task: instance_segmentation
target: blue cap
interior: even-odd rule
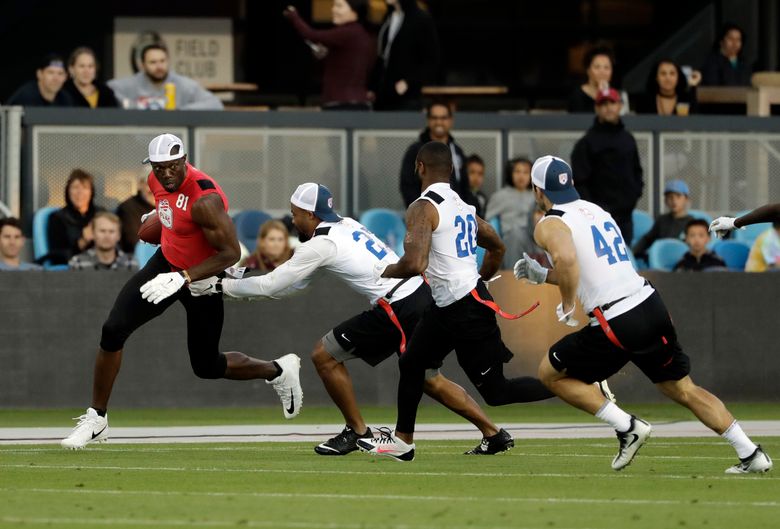
[[[664,194],[669,193],[676,193],[684,195],[689,197],[689,188],[687,184],[682,180],[671,180],[665,185],[664,190]]]
[[[536,160],[532,167],[532,180],[533,184],[543,190],[543,193],[555,204],[563,204],[579,200],[580,196],[574,186],[573,176],[571,167],[563,159],[548,155]]]
[[[307,211],[313,212],[315,216],[324,221],[329,222],[337,222],[343,219],[333,211],[333,198],[332,194],[326,186],[314,183],[305,183],[298,186],[291,198],[291,203],[296,206]]]

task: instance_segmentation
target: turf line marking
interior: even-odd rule
[[[207,527],[281,527],[293,529],[365,529],[367,524],[341,523],[292,522],[274,521],[257,521],[242,519],[234,521],[207,521],[143,519],[129,518],[65,518],[21,517],[5,516],[0,518],[0,522],[19,524],[57,524],[86,525],[119,525],[168,526]],[[395,529],[439,529],[443,526],[398,524],[389,526]],[[488,526],[484,529],[541,529],[537,526],[531,527],[514,525],[510,527],[496,526]],[[473,526],[454,526],[446,523],[447,529],[473,529]],[[576,529],[589,529],[582,527],[577,527]],[[576,528],[557,528],[561,529],[574,529]]]
[[[13,468],[23,470],[116,470],[150,472],[184,472],[270,474],[274,473],[289,474],[310,474],[388,476],[461,477],[509,478],[520,477],[540,477],[569,479],[574,478],[637,479],[645,479],[647,475],[641,474],[619,473],[613,472],[601,474],[591,473],[563,473],[505,472],[501,473],[483,472],[411,472],[407,471],[393,472],[380,471],[373,469],[366,471],[279,469],[257,468],[240,469],[195,467],[191,468],[181,467],[148,467],[126,466],[72,465],[48,465],[0,464],[0,468]],[[663,474],[654,474],[652,478],[679,479],[727,480],[731,481],[742,480],[765,480],[774,481],[775,478],[767,475],[759,476],[714,476]]]
[[[127,495],[152,496],[256,497],[261,498],[319,499],[338,500],[387,500],[437,502],[454,502],[463,501],[509,503],[589,504],[660,505],[698,505],[714,507],[764,507],[775,508],[780,507],[780,501],[752,501],[748,502],[732,501],[653,500],[645,499],[603,498],[510,497],[448,496],[424,496],[397,494],[352,494],[318,493],[250,492],[192,491],[137,491],[127,490],[32,488],[8,489],[2,488],[0,491],[6,492],[11,491],[30,493]]]

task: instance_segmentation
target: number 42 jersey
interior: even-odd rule
[[[544,222],[556,218],[564,222],[570,229],[575,246],[580,275],[577,294],[586,312],[590,312],[595,308],[625,297],[631,296],[639,292],[644,284],[644,279],[636,273],[628,254],[627,246],[615,221],[609,214],[596,204],[581,199],[565,204],[555,204],[539,222]]]
[[[462,298],[475,288],[480,278],[477,265],[476,253],[477,245],[477,233],[476,208],[463,202],[455,191],[451,189],[449,183],[437,183],[431,185],[423,191],[419,200],[427,200],[436,207],[439,217],[438,225],[433,232],[426,276],[429,281],[436,306],[445,307]]]

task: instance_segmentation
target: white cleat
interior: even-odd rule
[[[415,443],[409,444],[398,438],[387,428],[378,428],[381,437],[369,439],[359,438],[356,443],[361,451],[372,454],[389,457],[402,462],[412,461],[415,456]]]
[[[616,432],[620,444],[619,451],[613,460],[612,465],[613,470],[619,471],[629,465],[638,451],[650,436],[652,428],[650,424],[632,415],[629,430],[625,432]]]
[[[297,416],[300,412],[302,406],[303,396],[302,388],[300,382],[300,358],[294,354],[288,354],[275,360],[275,362],[282,368],[282,373],[274,379],[265,382],[272,385],[281,399],[284,415],[286,419],[291,419]]]
[[[68,436],[61,441],[61,446],[66,449],[83,449],[87,444],[105,442],[108,438],[108,431],[107,414],[104,418],[97,414],[96,410],[91,407],[87,409],[85,414],[75,418],[78,422],[76,426]]]
[[[763,450],[761,446],[758,444],[756,449],[751,455],[744,459],[740,459],[740,463],[726,469],[724,473],[731,474],[760,473],[767,472],[772,469],[773,465],[772,461],[769,457]]]

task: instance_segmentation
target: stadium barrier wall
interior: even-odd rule
[[[90,402],[93,364],[103,322],[119,290],[130,274],[126,272],[0,272],[0,407],[44,407],[85,406]],[[780,366],[777,347],[776,274],[721,273],[647,273],[648,277],[661,292],[674,319],[683,347],[692,359],[694,380],[728,401],[772,401],[778,398],[776,381]],[[278,406],[276,394],[262,381],[199,380],[191,372],[186,348],[185,313],[179,304],[137,331],[126,344],[123,364],[111,402],[112,407]],[[314,343],[334,325],[368,307],[365,299],[325,276],[316,279],[308,290],[295,297],[281,301],[226,302],[222,350],[237,350],[268,360],[293,351],[302,357],[302,376],[306,405],[330,405],[329,399],[308,357]],[[504,369],[508,375],[535,375],[541,355],[570,329],[555,322],[554,310],[559,300],[555,287],[536,287],[515,281],[508,270],[490,288],[497,301],[508,311],[521,311],[538,299],[542,306],[521,321],[499,321],[506,343],[517,355]],[[394,404],[398,377],[396,362],[392,357],[373,370],[359,360],[348,363],[360,404]],[[663,401],[653,386],[631,365],[609,380],[621,402]],[[443,369],[444,374],[465,386],[479,400],[476,389],[466,380],[451,354]]]

